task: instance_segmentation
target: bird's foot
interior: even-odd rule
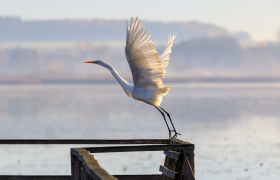
[[[169,130],[169,139],[172,139],[172,133],[170,132],[173,132]]]
[[[172,130],[170,131],[176,133],[171,137],[170,135],[170,139],[176,139],[177,137],[177,135],[181,135],[181,134],[176,132],[175,130]]]

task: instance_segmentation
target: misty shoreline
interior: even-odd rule
[[[188,78],[190,77],[186,78],[181,78],[167,79],[163,79],[163,83],[280,83],[280,77],[269,78],[263,77],[232,77],[208,77],[203,78],[199,77],[194,77]],[[11,84],[112,84],[116,83],[116,79],[103,79],[99,80],[95,79],[81,79],[77,80],[69,79],[61,79],[57,80],[53,79],[41,79],[43,80],[37,79],[38,80],[30,79],[26,79],[24,80],[0,80],[0,85]]]

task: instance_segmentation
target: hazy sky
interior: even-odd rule
[[[178,21],[186,21],[195,20],[209,23],[213,23],[226,28],[231,32],[244,31],[249,32],[254,40],[262,41],[263,40],[276,40],[276,34],[280,27],[280,0],[102,0],[98,1],[94,0],[0,0],[0,16],[19,16],[25,19],[53,19],[76,18],[84,18],[91,19],[95,18],[118,19],[130,19],[131,16],[137,16],[143,20]]]

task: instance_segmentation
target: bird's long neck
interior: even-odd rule
[[[106,68],[111,71],[112,74],[119,83],[125,92],[129,97],[132,97],[131,93],[131,89],[132,87],[126,80],[121,77],[113,67],[113,66],[107,63],[102,63],[104,64],[99,64],[102,66]]]

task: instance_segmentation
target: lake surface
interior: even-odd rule
[[[216,180],[254,180],[260,179],[273,180],[279,179],[280,173],[280,83],[223,83],[191,83],[189,84],[172,84],[173,88],[163,100],[162,107],[171,114],[176,129],[183,135],[178,138],[195,144],[195,155],[196,175],[197,179]],[[48,139],[71,138],[108,139],[153,138],[168,138],[168,131],[160,113],[153,107],[144,103],[135,101],[127,97],[119,85],[115,84],[55,85],[49,84],[39,85],[0,85],[0,139],[37,138]],[[70,147],[80,147],[76,145],[0,145],[0,174],[29,174],[40,175],[58,175],[70,174]],[[164,155],[160,152],[139,152],[135,153],[120,153],[98,154],[96,156],[102,166],[112,174],[151,174],[158,173],[159,165],[164,163]]]

